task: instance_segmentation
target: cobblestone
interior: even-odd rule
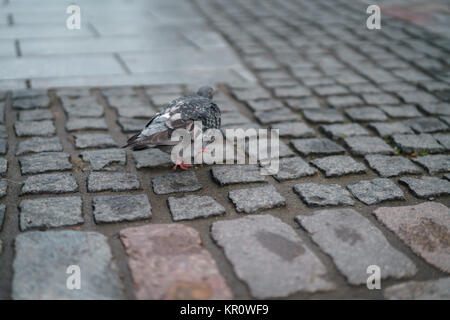
[[[450,278],[440,278],[436,280],[418,281],[410,281],[408,282],[390,286],[383,291],[383,295],[388,299],[393,300],[450,300]]]
[[[287,108],[279,108],[281,109],[277,109],[268,111],[259,111],[254,113],[254,115],[259,122],[263,124],[269,124],[273,123],[290,121],[294,120],[301,120],[301,117]]]
[[[117,144],[111,136],[107,134],[103,134],[97,133],[99,134],[76,134],[74,135],[75,139],[75,146],[80,149],[91,148],[102,148],[117,147]]]
[[[383,279],[391,277],[397,278],[401,278],[413,276],[417,271],[413,262],[405,255],[390,245],[380,230],[353,209],[331,209],[316,211],[310,216],[300,215],[295,218],[309,233],[315,243],[331,257],[339,270],[346,278],[349,283],[354,284],[365,284],[367,280],[367,267],[371,265],[376,264],[382,270],[381,277]]]
[[[0,175],[4,175],[6,173],[8,165],[7,159],[3,158],[0,158]]]
[[[150,168],[169,167],[173,165],[170,155],[158,149],[151,148],[146,150],[133,152],[132,154],[133,158],[136,163],[136,168],[140,169],[141,168]]]
[[[351,95],[347,95],[349,96],[332,96],[327,98],[327,102],[330,106],[334,108],[338,108],[351,107],[356,105],[360,105],[364,103],[359,97]]]
[[[261,187],[233,190],[229,192],[228,196],[235,206],[237,212],[242,213],[256,213],[265,210],[286,206],[286,201],[284,197],[280,195],[274,186],[270,185]]]
[[[78,190],[78,186],[75,179],[71,173],[58,173],[54,174],[43,174],[31,176],[27,177],[24,182],[21,189],[21,194],[32,194],[51,193],[55,194],[60,193],[76,192]]]
[[[369,127],[376,131],[376,133],[382,137],[387,137],[391,136],[395,134],[412,134],[413,132],[410,128],[403,123],[401,122],[374,122],[369,124]]]
[[[140,130],[148,123],[148,119],[137,119],[133,118],[119,117],[117,121],[120,126],[124,132],[136,132]]]
[[[225,208],[212,198],[208,196],[203,196],[189,195],[181,198],[169,197],[167,201],[172,217],[173,221],[192,220],[198,218],[204,218],[212,216],[216,216],[225,214]]]
[[[60,171],[72,169],[72,165],[69,161],[70,155],[66,153],[62,152],[43,152],[27,156],[24,156],[18,159],[20,164],[22,174],[30,174],[46,172],[51,171]]]
[[[97,196],[93,198],[93,210],[94,218],[96,223],[107,223],[127,221],[133,221],[151,218],[151,206],[146,195],[115,195],[113,196]]]
[[[424,152],[435,153],[443,151],[445,149],[429,134],[419,134],[421,135],[405,134],[406,135],[400,134],[402,135],[393,135],[392,138],[394,142],[400,149],[403,153],[409,154],[415,152],[419,153]]]
[[[266,176],[260,174],[260,168],[256,165],[235,165],[231,166],[227,165],[216,165],[211,170],[212,177],[215,182],[222,186],[239,183],[267,182]]]
[[[347,187],[353,195],[355,197],[359,200],[367,205],[371,205],[376,204],[389,200],[404,200],[404,195],[400,188],[396,184],[390,180],[386,178],[375,178],[377,179],[359,181],[358,183],[348,185]]]
[[[181,224],[153,224],[121,230],[120,236],[128,256],[128,263],[133,281],[134,292],[137,299],[232,299],[232,294],[211,255],[202,245],[200,236],[195,229]]]
[[[344,139],[345,143],[348,147],[353,155],[358,155],[360,156],[370,154],[391,154],[395,151],[385,142],[381,139],[377,137],[366,137],[360,136],[362,137],[349,137]]]
[[[83,118],[100,117],[104,115],[104,111],[103,106],[98,103],[95,97],[91,96],[83,96],[76,99],[71,99],[67,97],[62,97],[61,99],[63,108],[69,118]]]
[[[333,177],[346,175],[350,174],[354,174],[365,173],[366,169],[364,165],[356,161],[348,156],[329,156],[329,157],[314,159],[311,163],[325,173],[326,177]]]
[[[44,229],[82,224],[84,221],[82,214],[82,202],[81,198],[77,196],[72,197],[47,198],[37,199],[32,199],[22,200],[19,204],[20,213],[19,217],[20,221],[20,230],[25,231],[34,228],[46,228]]]
[[[0,179],[0,198],[4,197],[7,193],[8,185],[8,181],[5,179]],[[3,218],[3,214],[1,214],[0,217],[0,230],[1,228],[1,222]]]
[[[18,235],[15,241],[15,247],[16,253],[13,265],[12,298],[17,300],[28,299],[125,299],[122,284],[117,273],[117,269],[106,237],[99,233],[68,230],[61,231],[29,232]],[[66,285],[68,276],[65,271],[70,265],[78,265],[82,271],[83,277],[82,285],[80,290],[68,290]]]
[[[50,120],[54,118],[54,116],[50,110],[46,109],[37,109],[33,110],[24,110],[19,112],[19,121],[31,121]]]
[[[355,108],[349,108],[344,111],[351,120],[361,122],[372,121],[382,121],[387,120],[387,116],[379,109],[375,107],[359,107]]]
[[[91,172],[88,177],[87,182],[87,188],[88,192],[113,191],[124,191],[135,190],[140,188],[140,182],[135,174],[118,172],[114,173]]]
[[[331,109],[325,109],[319,108],[321,109],[308,109],[303,111],[304,117],[309,121],[315,123],[335,123],[344,122],[345,120],[341,113],[335,110]]]
[[[412,105],[403,105],[401,106],[380,106],[381,109],[390,117],[395,119],[402,118],[410,118],[419,117],[423,115],[418,111],[416,107]]]
[[[315,170],[305,162],[302,158],[298,157],[292,157],[290,158],[284,158],[280,159],[279,164],[279,170],[274,176],[275,179],[281,182],[287,180],[301,178],[299,177],[311,176],[315,174]]]
[[[326,206],[349,205],[353,205],[354,203],[349,192],[343,188],[339,185],[335,184],[325,184],[305,183],[300,184],[296,184],[293,188],[294,190],[308,206]]]
[[[151,182],[154,193],[159,195],[164,194],[176,193],[181,192],[191,192],[199,190],[203,187],[199,182],[195,173],[191,171],[184,171],[186,172],[171,173],[159,176],[151,180]]]
[[[53,152],[61,151],[63,150],[62,146],[58,137],[45,138],[37,137],[33,137],[19,142],[17,146],[16,155],[20,155],[28,153]]]
[[[439,120],[435,118],[428,118],[424,117],[422,118],[417,118],[406,121],[405,124],[409,125],[412,129],[418,133],[431,133],[448,130],[448,126]]]
[[[415,252],[429,263],[446,272],[450,272],[450,254],[448,251],[448,242],[450,239],[449,226],[450,228],[450,210],[442,204],[435,202],[427,202],[412,206],[379,208],[374,211],[374,215],[385,225],[391,230]]]
[[[49,120],[44,120],[42,121],[16,121],[14,126],[15,130],[17,136],[21,137],[28,136],[51,136],[56,133],[56,129],[53,123],[53,121]]]
[[[427,103],[429,104],[424,104],[420,106],[421,109],[428,114],[437,116],[438,115],[450,116],[450,104],[448,103]]]
[[[344,124],[324,125],[320,126],[320,130],[322,131],[333,140],[337,140],[352,136],[364,136],[369,135],[368,131],[358,124],[356,123],[349,124]]]
[[[346,152],[344,148],[328,139],[324,138],[320,139],[316,138],[310,139],[295,139],[290,141],[294,147],[300,154],[304,156],[315,155],[323,155],[342,154]]]
[[[413,158],[413,161],[419,164],[426,169],[430,174],[434,174],[444,172],[449,172],[450,170],[450,156],[446,155],[428,155],[430,156],[425,156],[421,157]]]
[[[433,136],[441,145],[445,147],[446,151],[450,151],[450,134],[434,134]]]
[[[278,129],[279,131],[279,136],[281,137],[296,138],[307,138],[312,137],[315,135],[315,131],[304,123],[300,122],[283,122],[285,123],[272,124],[271,127],[273,129]]]
[[[27,110],[37,108],[48,108],[50,105],[50,100],[49,98],[45,96],[40,96],[42,97],[36,97],[24,99],[16,100],[14,100],[12,106],[14,109],[23,110]]]
[[[304,242],[289,225],[270,215],[259,215],[224,221],[219,221],[212,224],[211,236],[224,250],[226,256],[231,262],[238,277],[248,285],[253,297],[258,298],[284,297],[297,291],[311,292],[332,290],[336,287],[332,282],[326,279],[326,268],[313,252],[306,246]]]
[[[126,153],[124,149],[104,149],[102,150],[85,151],[80,154],[83,160],[84,161],[89,163],[93,170],[98,171],[103,170],[110,171],[114,171],[118,170],[126,164]]]
[[[70,132],[80,130],[107,130],[108,127],[104,118],[69,118],[66,124],[66,130]]]
[[[366,155],[365,159],[369,166],[382,177],[391,177],[400,175],[405,174],[417,174],[422,173],[422,170],[411,162],[410,160],[401,156],[370,155]]]
[[[450,182],[436,177],[430,177],[424,176],[420,178],[414,178],[406,177],[399,179],[399,182],[404,184],[408,186],[408,187],[414,195],[420,198],[427,198],[439,196],[446,195],[450,194]]]

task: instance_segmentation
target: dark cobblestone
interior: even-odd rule
[[[324,184],[306,183],[301,184],[296,184],[293,188],[294,190],[308,206],[327,206],[348,205],[353,206],[354,202],[349,192],[339,185],[335,184]]]
[[[450,182],[436,177],[430,177],[424,176],[420,178],[414,178],[406,177],[399,179],[399,182],[407,186],[414,195],[420,198],[427,198],[441,196],[450,194]]]
[[[199,182],[195,173],[191,171],[186,171],[184,172],[171,173],[155,177],[151,182],[154,193],[159,195],[164,194],[176,193],[181,192],[191,192],[199,190],[203,187]]]
[[[17,146],[16,155],[20,155],[33,152],[35,153],[42,152],[61,151],[63,150],[62,146],[58,137],[45,138],[37,137],[33,137],[19,142]]]
[[[58,173],[54,174],[43,174],[27,177],[22,186],[21,190],[21,194],[30,194],[53,193],[51,194],[74,192],[78,191],[78,186],[75,179],[71,173]]]
[[[64,226],[69,226],[81,224],[84,222],[82,214],[82,201],[80,197],[62,197],[58,198],[46,198],[40,199],[22,200],[19,204],[20,213],[19,217],[20,221],[20,229],[23,231],[33,228],[45,228],[45,229]]]
[[[225,214],[225,208],[212,198],[208,196],[203,196],[189,195],[181,198],[169,197],[167,201],[172,217],[173,221],[192,220],[198,218],[203,218]]]
[[[364,165],[356,161],[348,156],[328,156],[330,157],[321,158],[311,161],[311,163],[325,173],[326,177],[333,177],[346,175],[350,174],[354,174],[365,173],[366,169]]]
[[[113,191],[122,191],[135,190],[140,188],[140,183],[136,175],[129,173],[113,173],[91,172],[87,179],[87,188],[88,192]]]
[[[390,180],[386,178],[376,178],[376,179],[360,181],[354,184],[348,185],[347,187],[353,195],[355,197],[359,200],[367,205],[377,204],[384,201],[391,200],[404,200],[404,196],[403,193],[399,187],[395,185],[395,183]]]
[[[300,154],[304,156],[315,155],[321,155],[342,154],[346,152],[344,148],[328,139],[324,138],[319,139],[317,138],[313,138],[311,139],[294,139],[290,141],[294,147]]]
[[[60,171],[72,169],[72,165],[69,161],[70,155],[66,153],[60,152],[44,152],[18,158],[20,165],[22,174],[29,174],[46,172],[51,171]]]
[[[237,212],[242,213],[256,213],[265,210],[286,206],[286,202],[285,198],[280,195],[277,191],[274,186],[270,185],[261,187],[233,190],[229,192],[228,196],[235,206]]]
[[[113,196],[97,196],[93,198],[93,210],[94,218],[96,223],[106,223],[128,221],[133,221],[151,218],[151,206],[146,195],[115,195]]]

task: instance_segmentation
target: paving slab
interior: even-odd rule
[[[404,254],[392,246],[387,240],[381,231],[376,227],[366,218],[353,209],[327,209],[313,212],[311,215],[300,215],[295,218],[308,232],[311,236],[314,242],[318,244],[322,250],[332,257],[334,263],[350,284],[366,284],[368,275],[367,268],[372,265],[377,265],[381,271],[381,278],[406,278],[415,275],[417,269],[413,262]]]
[[[448,243],[450,239],[450,235],[449,231],[450,225],[450,210],[445,205],[435,202],[425,202],[420,204],[412,206],[392,207],[384,207],[376,209],[373,213],[379,220],[391,230],[417,254],[429,263],[441,270],[448,273],[450,272],[450,254],[448,251]]]
[[[258,215],[212,223],[211,233],[212,237],[224,251],[226,256],[233,266],[236,275],[248,285],[253,297],[258,299],[276,297],[285,297],[297,291],[311,292],[332,290],[336,287],[333,282],[327,279],[327,271],[323,264],[291,227],[280,220],[270,215]]]
[[[138,227],[128,228],[120,231],[120,237],[128,256],[128,264],[131,272],[135,297],[143,300],[152,299],[231,299],[233,295],[230,289],[226,283],[210,253],[203,247],[199,233],[193,228],[179,224],[152,224]]]

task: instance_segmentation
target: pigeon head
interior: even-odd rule
[[[214,91],[213,88],[212,88],[208,86],[203,86],[197,91],[197,95],[210,99],[212,99]]]

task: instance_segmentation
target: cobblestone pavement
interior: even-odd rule
[[[0,298],[101,298],[105,299],[244,298],[367,298],[371,299],[436,298],[450,299],[450,208],[450,86],[448,33],[382,15],[382,30],[365,29],[366,4],[354,1],[301,1],[195,0],[193,4],[213,33],[223,36],[223,41],[239,58],[244,71],[250,70],[258,82],[217,80],[215,99],[222,110],[223,128],[278,128],[282,139],[280,171],[272,176],[260,176],[258,165],[229,165],[199,166],[187,172],[172,172],[169,156],[157,150],[133,151],[121,149],[128,136],[142,127],[150,115],[172,98],[197,89],[192,83],[107,87],[99,83],[93,87],[11,90],[0,95]],[[80,265],[82,277],[82,290],[66,289],[67,266]],[[369,290],[366,285],[369,265],[380,266],[382,290]]]

